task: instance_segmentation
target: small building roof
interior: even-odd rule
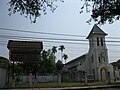
[[[98,35],[106,35],[104,36],[108,35],[95,24],[92,29],[90,33],[89,34],[86,39],[88,39],[93,35],[97,34]]]
[[[66,65],[74,62],[80,59],[85,57],[88,53],[86,53],[82,55],[66,63]]]
[[[114,66],[118,66],[120,69],[120,60],[116,61],[118,62],[112,62],[111,64]]]
[[[42,50],[43,48],[43,43],[38,41],[20,41],[14,40],[10,40],[9,39],[8,44],[7,46],[9,50],[12,49],[27,49],[25,50],[33,49],[37,49]]]

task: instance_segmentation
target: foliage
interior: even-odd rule
[[[66,63],[67,58],[68,60],[68,55],[64,54],[63,54],[62,58],[63,57],[65,61],[65,65]]]
[[[55,46],[53,46],[52,49],[44,50],[41,52],[41,59],[37,62],[15,62],[14,65],[15,63],[14,68],[14,74],[19,76],[20,75],[29,75],[29,73],[31,73],[36,76],[37,74],[41,75],[42,73],[43,75],[50,74],[55,74],[59,73],[62,69],[63,68],[63,64],[62,61],[58,60],[56,64],[55,62],[56,58],[55,54],[57,51],[57,47]],[[65,60],[69,57],[65,54],[64,55],[62,58],[66,59]],[[11,64],[11,71],[13,67],[13,64]],[[62,46],[61,44],[62,48],[64,48],[63,45]]]
[[[63,52],[64,48],[65,49],[64,45],[60,45],[58,49],[59,50]]]
[[[22,75],[23,71],[22,73],[23,69],[20,64],[21,63],[17,63],[14,65],[14,69],[15,75],[20,76],[18,75]]]
[[[120,16],[120,0],[81,0],[84,1],[84,4],[81,8],[81,12],[79,13],[83,12],[83,9],[86,8],[86,11],[89,12],[93,13],[91,15],[90,21],[89,19],[87,22],[88,23],[90,23],[92,19],[98,24],[104,24],[108,21],[110,24],[114,22],[115,20],[119,20]],[[90,10],[91,7],[91,11]]]
[[[55,56],[52,52],[50,48],[48,51],[43,50],[42,55],[41,65],[41,69],[40,73],[43,73],[45,74],[48,73],[46,74],[50,73],[54,73],[56,71],[55,60]]]
[[[120,16],[120,1],[118,0],[80,0],[85,2],[84,3],[82,7],[81,8],[80,14],[81,13],[82,13],[84,8],[87,10],[85,11],[92,13],[91,16],[90,20],[87,21],[87,23],[89,23],[93,20],[98,24],[104,24],[108,21],[109,23],[113,23],[115,20],[119,20]],[[42,13],[46,14],[48,11],[48,7],[50,10],[50,11],[54,12],[57,7],[57,5],[55,5],[55,2],[59,1],[63,2],[63,0],[10,0],[10,2],[8,3],[10,7],[9,10],[9,15],[14,14],[19,11],[20,15],[25,15],[25,17],[29,17],[32,22],[34,23],[36,22],[36,18],[40,17]]]
[[[56,72],[55,59],[54,61],[55,57],[51,50],[50,49],[47,51],[44,50],[42,51],[41,60],[37,62],[21,62],[23,63],[19,62],[16,62],[14,66],[14,73],[17,75],[25,74],[29,75],[29,73],[31,73],[36,76],[36,74],[48,74],[55,73]]]
[[[0,67],[5,68],[7,68],[9,65],[9,60],[7,58],[0,56]]]
[[[4,63],[9,64],[9,60],[7,58],[0,56],[0,63]]]
[[[58,49],[59,50],[61,51],[61,61],[63,61],[63,50],[65,49],[64,45],[60,45]]]
[[[64,2],[61,0],[10,0],[10,2],[8,4],[10,5],[9,12],[10,12],[9,15],[14,14],[17,12],[21,13],[19,14],[21,15],[25,15],[25,17],[29,17],[31,21],[31,22],[35,23],[36,22],[36,18],[40,17],[42,13],[46,14],[47,13],[47,9],[50,8],[50,11],[54,12],[57,7],[57,5],[55,5],[55,2],[59,1]]]
[[[53,46],[52,49],[52,53],[54,53],[54,55],[57,51],[57,46]]]
[[[63,64],[61,60],[58,60],[56,64],[57,72],[60,73],[64,65]]]

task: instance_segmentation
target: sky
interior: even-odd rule
[[[86,38],[89,33],[94,25],[95,23],[96,22],[91,22],[91,25],[87,24],[86,21],[89,20],[90,16],[90,13],[84,13],[80,14],[80,9],[83,4],[81,1],[82,0],[64,0],[64,3],[58,2],[56,3],[58,6],[54,13],[48,11],[46,15],[43,15],[39,18],[38,18],[36,23],[31,23],[29,18],[26,18],[18,13],[14,14],[10,16],[7,14],[9,14],[8,10],[9,6],[7,4],[9,0],[0,0],[0,28],[5,28],[21,30],[27,31],[42,32],[49,33],[64,34],[73,35],[86,36],[86,37],[65,36],[63,35],[54,35],[35,33],[18,32],[12,31],[8,31],[1,29],[0,30],[0,56],[9,57],[7,46],[8,40],[12,39],[13,40],[19,40],[22,38],[17,39],[13,39],[10,37],[3,37],[2,35],[12,36],[31,37],[35,37],[30,40],[35,41],[43,41],[43,46],[45,50],[46,50],[53,47],[51,46],[55,46],[59,47],[60,45],[64,45],[65,47],[64,53],[68,55],[68,57],[67,62],[84,54],[88,52],[89,48],[88,41],[84,42],[83,41],[79,41],[75,42],[76,41],[69,41],[73,44],[69,43],[61,43],[64,42],[68,42],[68,41],[64,41],[56,40],[60,43],[51,42],[52,41],[50,40],[34,39],[37,38],[48,38],[65,39],[69,39],[86,40]],[[120,21],[117,21],[112,24],[107,24],[100,26],[99,26],[102,30],[108,34],[108,35],[106,38],[106,40],[119,41],[120,36],[119,29]],[[108,50],[109,62],[114,62],[118,60],[119,60],[120,56],[119,54],[120,50],[120,43],[118,42],[116,43],[110,42],[106,44],[114,44],[118,46],[113,46],[107,45]],[[60,58],[60,51],[58,51],[56,55],[57,55],[57,60],[61,59]],[[108,37],[116,37],[119,39],[111,39]],[[49,42],[45,42],[47,41],[51,41]],[[87,43],[86,44],[82,44],[83,43]],[[82,43],[81,44],[77,44],[80,43]]]

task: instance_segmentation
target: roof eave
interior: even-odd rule
[[[92,34],[93,35],[89,34],[86,39],[89,39],[91,36],[96,35],[105,35],[105,36],[109,34],[103,33],[105,34],[98,33],[94,33]]]

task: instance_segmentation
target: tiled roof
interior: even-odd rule
[[[72,63],[76,61],[82,59],[80,58],[85,58],[85,56],[89,53],[86,53],[82,55],[66,63],[66,65],[70,63]]]

